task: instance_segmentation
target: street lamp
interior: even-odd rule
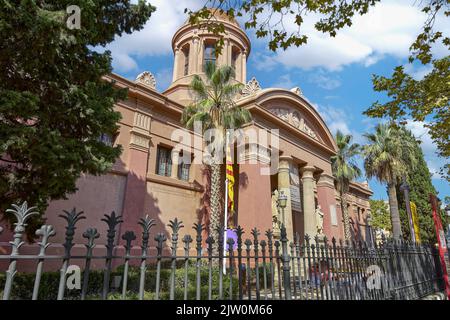
[[[282,209],[282,214],[281,238],[282,250],[283,274],[283,278],[285,293],[285,297],[287,300],[291,300],[290,279],[290,258],[288,254],[288,241],[286,232],[285,221],[285,213],[284,211],[287,205],[288,196],[284,194],[281,190],[277,200],[277,207]]]
[[[287,195],[285,195],[283,191],[281,191],[278,197],[277,204],[280,209],[281,207],[282,213],[282,223],[284,227],[285,225],[285,213],[284,211],[287,205]]]
[[[400,186],[400,191],[404,191],[404,196],[405,204],[409,222],[411,237],[413,243],[417,242],[416,241],[415,235],[413,222],[412,219],[412,215],[411,211],[409,194],[410,188],[406,181],[406,177],[404,175],[403,177],[403,181],[401,185]]]
[[[373,248],[374,244],[374,240],[372,226],[372,215],[369,213],[366,220],[367,221],[368,231],[369,236],[370,244]],[[366,242],[367,240],[367,235],[366,237]]]

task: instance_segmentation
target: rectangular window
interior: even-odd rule
[[[233,67],[234,72],[236,72],[236,67],[238,55],[238,52],[234,51],[232,53],[231,63],[232,69]]]
[[[178,174],[178,179],[186,181],[190,181],[189,180],[190,162],[188,163],[184,163],[183,154],[181,151],[179,155]],[[190,159],[190,155],[189,158]]]
[[[216,62],[215,44],[205,44],[204,55],[204,70],[207,63],[212,63],[214,66]]]
[[[99,140],[101,142],[108,146],[112,147],[114,143],[114,139],[113,135],[104,133],[100,135]]]
[[[171,176],[172,163],[171,154],[171,149],[160,146],[158,146],[157,157],[157,166],[156,170],[158,175],[167,176]]]

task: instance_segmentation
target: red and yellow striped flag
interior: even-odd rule
[[[233,222],[234,208],[234,182],[235,184],[233,169],[233,162],[231,156],[231,150],[229,144],[227,144],[226,155],[226,178],[228,181],[228,197],[227,201],[228,207],[228,215],[229,219],[227,220],[231,221],[228,226],[230,229],[234,228]]]

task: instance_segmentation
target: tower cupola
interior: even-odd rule
[[[178,30],[174,35],[172,41],[172,46],[174,54],[173,74],[172,83],[169,88],[165,91],[166,95],[182,104],[186,104],[191,101],[190,96],[187,91],[193,75],[197,74],[201,76],[204,75],[205,66],[209,61],[219,67],[224,65],[228,65],[233,67],[235,71],[235,81],[242,83],[246,83],[246,65],[251,46],[249,38],[234,19],[230,19],[227,15],[215,11],[211,19],[216,20],[224,25],[225,33],[220,35],[216,35],[201,26],[196,25],[194,26],[187,22],[182,26]],[[224,39],[224,44],[220,54],[216,54],[216,44],[222,35]]]

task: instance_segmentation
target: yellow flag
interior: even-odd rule
[[[226,179],[228,179],[228,198],[227,200],[229,221],[231,221],[228,227],[231,229],[235,228],[234,227],[233,223],[234,209],[234,182],[235,184],[233,169],[233,163],[232,161],[230,148],[229,144],[227,144],[226,155]]]
[[[414,231],[417,244],[418,243],[420,243],[420,237],[419,220],[417,214],[417,208],[414,202],[410,202],[410,205],[412,216]]]

